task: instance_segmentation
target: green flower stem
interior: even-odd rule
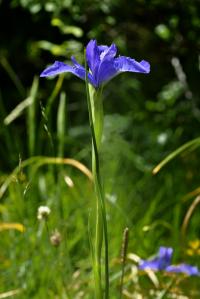
[[[96,141],[97,150],[99,153],[101,143],[103,128],[103,112],[102,93],[102,88],[96,90],[93,86],[89,85],[89,94],[91,106],[92,120],[94,128],[95,137]]]
[[[101,268],[102,249],[103,235],[103,227],[102,214],[101,201],[102,195],[99,187],[98,176],[97,174],[99,170],[99,164],[98,157],[101,141],[103,125],[103,108],[101,96],[101,91],[97,91],[89,84],[89,89],[90,103],[92,110],[92,121],[94,128],[94,133],[96,141],[96,152],[95,149],[94,140],[92,140],[92,170],[94,181],[95,192],[97,196],[96,207],[96,214],[95,249],[95,262],[96,274],[101,285],[102,285]],[[101,299],[102,297],[102,286],[101,288]]]
[[[97,198],[96,207],[96,225],[95,236],[94,259],[94,271],[95,285],[96,299],[109,299],[109,275],[108,252],[108,243],[107,228],[106,211],[105,202],[100,173],[99,160],[99,151],[101,143],[102,134],[103,126],[103,106],[101,94],[103,93],[101,89],[96,90],[88,84],[87,73],[86,71],[86,85],[87,101],[88,105],[90,126],[92,135],[92,167],[94,182],[95,190]],[[104,238],[105,254],[105,296],[103,296],[102,282],[101,267],[101,260],[102,246],[103,240]]]

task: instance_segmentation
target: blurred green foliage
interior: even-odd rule
[[[154,177],[151,171],[163,158],[186,142],[199,136],[200,118],[199,66],[200,26],[198,1],[129,0],[75,0],[50,0],[46,1],[28,0],[0,1],[0,20],[1,32],[0,55],[0,178],[1,184],[18,164],[20,159],[24,160],[33,156],[43,156],[72,157],[90,166],[90,136],[84,83],[68,74],[52,80],[37,79],[44,68],[56,60],[69,61],[72,54],[83,64],[83,49],[91,38],[97,39],[98,43],[107,44],[116,43],[120,54],[132,57],[138,60],[147,59],[151,64],[151,73],[147,76],[139,74],[123,74],[110,81],[104,91],[105,124],[102,151],[102,169],[105,179],[105,186],[108,209],[111,269],[113,276],[119,271],[119,263],[115,261],[120,251],[122,231],[126,225],[130,228],[129,252],[134,252],[145,258],[155,252],[160,245],[171,246],[175,248],[175,259],[178,263],[181,254],[190,263],[199,263],[198,256],[186,256],[187,241],[199,239],[199,219],[197,210],[193,213],[183,245],[181,237],[181,228],[185,215],[193,200],[194,196],[185,201],[181,199],[188,193],[199,188],[199,148],[183,153],[170,163]],[[86,179],[69,168],[48,165],[31,177],[32,167],[23,170],[24,181],[14,177],[3,197],[0,207],[1,222],[22,222],[27,229],[25,234],[20,236],[18,232],[1,232],[0,245],[2,249],[0,259],[4,276],[0,277],[0,292],[20,287],[26,290],[24,298],[44,299],[47,295],[51,298],[82,298],[87,299],[86,294],[91,294],[91,274],[87,226],[88,218],[92,200],[91,187]],[[57,251],[49,245],[49,240],[45,228],[39,225],[36,220],[37,208],[41,205],[50,205],[54,212],[49,224],[51,231],[57,228],[61,231],[64,241]],[[132,278],[127,279],[126,284],[127,292],[136,292],[139,285],[140,292],[144,291],[144,296],[148,296],[149,285],[141,276],[141,285]],[[199,298],[197,283],[189,281],[180,287],[189,298]],[[70,175],[75,183],[75,187],[66,191],[65,175]],[[111,298],[116,298],[118,283],[113,277],[112,287],[114,291]],[[194,284],[194,294],[187,293],[193,288],[187,287],[189,283]]]

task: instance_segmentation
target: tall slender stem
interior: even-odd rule
[[[122,245],[121,254],[121,259],[122,269],[120,285],[120,296],[119,298],[121,299],[123,294],[123,290],[124,276],[126,260],[127,251],[128,243],[128,239],[129,229],[127,228],[125,228],[123,235]]]
[[[106,211],[105,202],[100,173],[99,156],[99,150],[101,142],[103,122],[103,106],[101,96],[101,90],[96,90],[89,88],[88,79],[88,73],[86,70],[86,91],[90,125],[92,137],[92,169],[93,173],[95,190],[97,198],[96,207],[96,226],[95,237],[94,260],[94,273],[95,281],[96,299],[109,299],[109,274],[108,251],[108,239],[107,228]],[[104,237],[105,261],[105,296],[103,296],[102,286],[101,267],[101,261],[102,245],[103,239]],[[86,61],[85,66],[87,71]]]
[[[96,157],[94,147],[92,144],[92,170],[94,179],[95,193],[97,194],[96,209],[96,218],[95,237],[95,247],[94,245],[95,251],[94,256],[96,279],[95,277],[96,289],[96,297],[102,299],[102,286],[101,267],[101,253],[102,251],[103,233],[102,218],[101,205],[98,194],[99,194],[98,189],[98,182],[96,172]]]

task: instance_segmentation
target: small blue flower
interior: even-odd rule
[[[158,271],[163,270],[167,272],[182,273],[192,276],[196,275],[200,276],[200,272],[196,266],[189,265],[184,263],[179,265],[171,265],[171,261],[173,252],[173,248],[164,247],[160,247],[158,252],[155,258],[148,260],[141,260],[139,265],[139,269],[143,270],[147,270],[149,269],[154,271]]]
[[[155,258],[154,258],[150,260],[142,260],[140,263],[139,268],[143,270],[148,269],[155,270],[163,270],[168,266],[170,265],[172,256],[173,250],[172,248],[162,247],[160,247],[158,253]]]
[[[86,48],[86,58],[90,71],[88,74],[88,79],[91,84],[96,88],[100,87],[104,83],[105,83],[117,75],[123,72],[127,72],[150,73],[150,65],[147,61],[143,60],[139,62],[131,58],[123,56],[116,57],[117,49],[115,43],[110,46],[103,46],[105,45],[98,46],[96,40],[91,40],[88,44]],[[42,72],[40,76],[43,77],[53,76],[65,72],[69,72],[84,80],[85,80],[86,71],[84,67],[77,62],[74,57],[71,57],[72,65],[69,65],[59,61],[55,61],[53,65],[47,68]]]

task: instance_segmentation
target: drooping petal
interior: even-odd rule
[[[200,276],[200,272],[196,266],[192,266],[187,264],[182,264],[178,265],[171,265],[166,268],[166,271],[169,272],[180,273],[184,273],[191,276],[196,275]]]
[[[85,72],[84,68],[80,68],[77,66],[72,66],[59,61],[55,61],[54,64],[48,67],[41,73],[40,77],[44,77],[53,76],[66,72],[68,72],[72,73],[82,79],[85,79]]]
[[[149,73],[150,71],[150,65],[147,61],[143,60],[140,62],[138,62],[134,59],[128,58],[130,57],[121,56],[117,58],[116,58],[114,62],[115,64],[116,70],[117,68],[118,73],[125,72],[132,72],[145,73]]]
[[[139,269],[143,270],[147,270],[149,269],[154,271],[163,270],[161,269],[160,268],[160,264],[159,259],[156,258],[154,259],[147,261],[149,260],[142,260],[139,265]]]
[[[98,68],[98,66],[100,62],[100,52],[98,47],[97,44],[96,40],[91,40],[88,44],[86,48],[86,57],[87,63],[93,75],[95,74],[96,68]]]
[[[72,57],[72,62],[75,64],[72,66],[59,61],[55,61],[55,63],[47,68],[41,73],[40,77],[45,77],[54,76],[62,73],[67,72],[71,73],[83,80],[85,80],[85,74],[86,76],[85,68],[82,66]],[[93,79],[91,75],[92,74],[88,74],[88,78],[90,83],[96,87]]]
[[[109,81],[110,80],[117,75],[123,72],[130,72],[149,73],[150,71],[150,64],[146,61],[144,60],[140,62],[138,62],[135,60],[128,57],[122,56],[115,58],[117,50],[116,46],[113,44],[109,47],[103,46],[99,46],[104,48],[100,55],[100,59],[101,61],[97,70],[97,67],[94,76],[98,86],[105,82]]]

